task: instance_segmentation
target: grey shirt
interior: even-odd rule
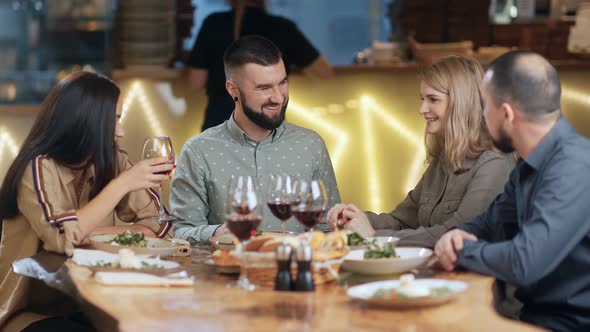
[[[330,206],[340,202],[340,197],[331,161],[323,139],[316,132],[285,122],[259,143],[247,136],[237,125],[232,115],[229,120],[190,139],[184,145],[177,162],[177,167],[171,187],[170,204],[173,214],[179,218],[175,225],[175,237],[194,243],[204,242],[208,240],[219,226],[224,223],[224,203],[226,198],[227,184],[230,176],[249,175],[258,177],[262,199],[265,202],[270,174],[283,174],[306,180],[319,179],[324,181]],[[260,230],[280,230],[280,220],[274,217],[264,203],[263,221]],[[305,228],[292,218],[287,223],[287,230],[301,232]],[[327,230],[327,224],[321,223],[316,228]]]
[[[458,227],[477,236],[478,242],[466,241],[464,249],[458,253],[458,264],[471,270],[493,276],[517,287],[516,297],[524,303],[520,319],[554,330],[590,330],[590,141],[578,134],[565,118],[561,117],[526,160],[520,160],[512,173],[503,193],[499,195],[487,211],[474,220]]]
[[[382,236],[391,235],[401,238],[400,244],[405,245],[427,247],[433,247],[441,236],[451,228],[469,221],[484,211],[502,190],[515,164],[515,159],[512,154],[503,154],[490,150],[486,150],[474,158],[466,158],[460,172],[449,172],[438,159],[431,163],[416,186],[394,210],[388,213],[377,214],[370,212],[366,213],[377,234]]]

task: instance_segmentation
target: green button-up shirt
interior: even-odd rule
[[[283,174],[306,180],[319,179],[324,180],[330,207],[341,201],[331,161],[323,139],[314,131],[285,122],[266,138],[258,143],[250,138],[238,127],[232,115],[229,120],[190,139],[184,145],[177,162],[177,166],[171,188],[170,204],[173,214],[179,218],[175,225],[175,237],[186,240],[192,243],[206,242],[220,225],[224,223],[224,205],[227,192],[227,183],[231,176],[248,175],[257,177],[260,184],[260,193],[264,202],[267,200],[267,188],[271,174]],[[263,220],[260,230],[280,230],[280,220],[274,217],[264,203]],[[287,230],[298,232],[304,231],[304,227],[291,218],[287,223]],[[326,224],[322,223],[317,227],[327,229]]]

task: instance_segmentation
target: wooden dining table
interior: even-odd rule
[[[194,287],[168,287],[104,286],[95,281],[89,269],[67,262],[68,274],[76,288],[86,314],[99,331],[214,331],[399,331],[406,332],[429,331],[539,331],[537,327],[502,317],[494,310],[492,290],[493,278],[467,272],[438,272],[433,278],[465,281],[468,285],[467,290],[457,295],[453,301],[440,306],[409,309],[393,309],[372,307],[363,302],[352,300],[346,295],[346,288],[372,279],[343,272],[339,280],[330,284],[318,285],[315,292],[284,292],[260,288],[250,292],[226,287],[228,283],[236,282],[237,276],[220,274],[205,263],[211,252],[210,246],[194,247],[192,256],[171,258],[178,262],[194,276]],[[396,279],[395,275],[380,279]]]

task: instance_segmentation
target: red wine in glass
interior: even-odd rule
[[[156,172],[155,174],[166,175],[170,175],[172,171],[164,171],[160,172]],[[175,164],[173,163],[176,161],[172,160],[167,163],[171,164]]]
[[[312,230],[314,226],[321,222],[323,218],[323,214],[325,213],[325,209],[321,208],[296,208],[291,209],[293,214],[298,221],[300,223],[305,226],[308,231]]]
[[[167,157],[169,163],[174,164],[175,155],[171,140],[168,136],[153,136],[147,138],[144,142],[142,153],[142,159],[149,159],[161,157]],[[164,204],[159,204],[159,215],[151,219],[160,222],[174,221],[177,217],[167,214],[164,208]],[[171,171],[165,171],[157,173],[158,174],[169,175]],[[160,188],[159,196],[162,197],[162,191]]]
[[[268,206],[273,215],[279,219],[283,222],[287,221],[292,215],[292,203],[287,201],[283,201],[277,200],[279,201],[272,201],[267,203]]]
[[[239,240],[241,242],[247,241],[260,225],[262,218],[257,216],[236,216],[234,217],[230,217],[226,219],[226,224],[228,228]]]

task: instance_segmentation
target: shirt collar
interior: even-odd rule
[[[251,138],[239,127],[234,118],[234,113],[232,113],[230,117],[226,122],[226,127],[229,132],[231,137],[235,139],[239,142],[243,144],[254,145],[259,144]],[[270,142],[268,143],[273,143],[278,140],[285,130],[285,120],[281,125],[275,129],[273,131],[269,136],[261,141],[261,143]]]
[[[563,115],[560,117],[551,129],[532,152],[525,160],[526,163],[536,170],[540,168],[552,154],[552,151],[560,138],[572,132],[575,132],[575,130]]]
[[[77,178],[76,174],[77,174],[76,170],[66,166],[62,165],[61,164],[59,168],[60,170],[60,176],[64,184],[68,184],[75,180]],[[95,175],[95,171],[94,166],[90,166],[86,172],[87,180],[94,179]],[[80,176],[82,173],[80,169],[80,171]]]

